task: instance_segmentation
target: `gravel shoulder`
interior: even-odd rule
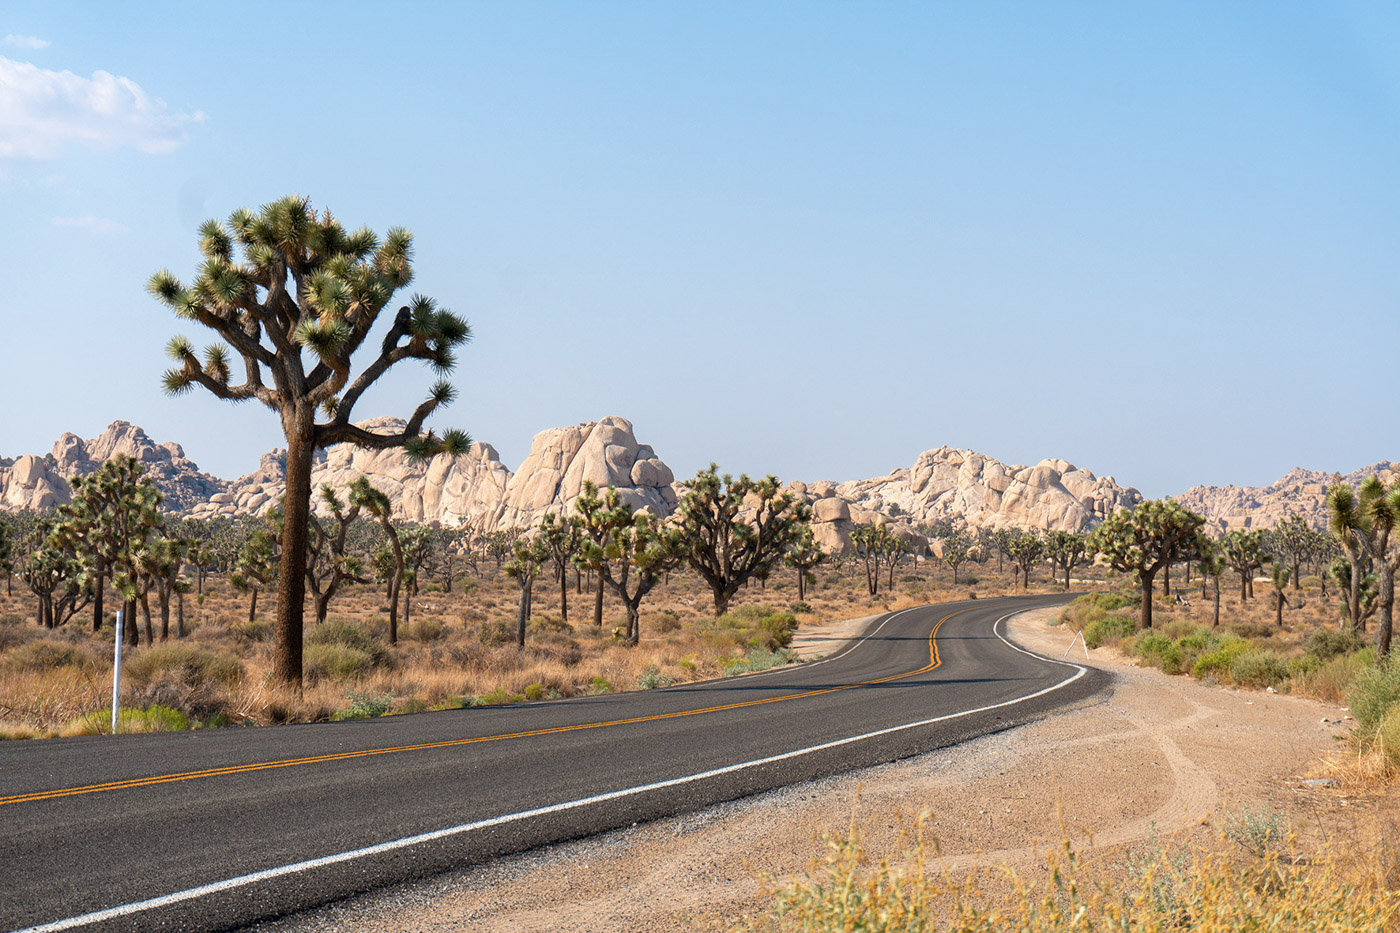
[[[1220,688],[1138,667],[1109,648],[1086,652],[1076,643],[1071,659],[1111,671],[1117,680],[1110,696],[1029,724],[937,752],[735,801],[695,813],[540,850],[410,886],[399,887],[256,927],[260,933],[326,933],[330,931],[639,931],[725,930],[740,914],[764,909],[763,875],[783,877],[804,872],[823,852],[820,835],[858,826],[871,854],[894,853],[903,847],[902,836],[923,812],[950,868],[986,863],[1029,865],[1068,834],[1081,852],[1128,846],[1154,834],[1206,842],[1228,813],[1266,805],[1286,812],[1305,833],[1311,816],[1323,823],[1348,803],[1335,792],[1302,784],[1312,766],[1337,748],[1350,723],[1336,706],[1290,696]],[[1037,610],[1011,619],[1008,634],[1023,647],[1058,658],[1070,643],[1070,633],[1047,624],[1057,610]],[[863,627],[868,617],[803,632],[803,654],[828,654]]]

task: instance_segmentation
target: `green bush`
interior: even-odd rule
[[[674,682],[672,678],[663,675],[657,667],[649,666],[643,673],[639,679],[638,684],[639,689],[648,690],[662,688],[670,685]]]
[[[219,684],[235,686],[242,674],[242,663],[235,657],[227,656],[186,644],[175,643],[146,648],[125,663],[124,672],[134,687],[142,688],[154,683],[165,681],[197,687]]]
[[[1288,660],[1271,650],[1256,650],[1239,654],[1232,661],[1229,667],[1229,676],[1234,683],[1245,686],[1264,687],[1279,685],[1290,678],[1292,673]]]
[[[371,671],[376,666],[373,657],[361,649],[340,644],[329,643],[308,645],[304,648],[303,659],[304,674],[307,680],[313,682],[323,679],[337,681],[358,677]]]
[[[1161,669],[1164,673],[1173,674],[1182,673],[1181,652],[1176,643],[1166,636],[1158,633],[1150,633],[1144,635],[1137,640],[1135,648],[1138,657],[1143,664]]]
[[[497,619],[484,624],[478,629],[477,636],[482,645],[489,647],[497,647],[516,643],[517,627],[515,620],[505,619]]]
[[[1329,702],[1342,703],[1358,674],[1368,666],[1360,660],[1358,653],[1350,655],[1340,655],[1324,662],[1319,662],[1316,670],[1304,670],[1296,679],[1294,691]],[[1314,656],[1308,655],[1303,660],[1318,661]]]
[[[269,622],[259,619],[249,621],[245,620],[234,623],[230,626],[230,630],[236,638],[255,643],[263,642],[269,638],[273,630]]]
[[[1097,648],[1101,646],[1133,635],[1135,630],[1135,621],[1127,617],[1116,615],[1111,615],[1095,620],[1083,629],[1084,641],[1091,648]]]
[[[601,694],[609,694],[615,691],[614,685],[604,677],[600,676],[596,676],[591,680],[587,692],[594,695]]]
[[[789,607],[790,611],[795,614],[810,614],[814,611],[812,606],[805,601],[799,601],[792,603]]]
[[[380,717],[388,713],[392,705],[393,697],[387,694],[380,695],[351,692],[346,696],[350,702],[349,708],[335,713],[331,718],[335,721]]]
[[[1254,649],[1250,643],[1235,636],[1226,636],[1217,647],[1200,655],[1193,664],[1191,672],[1196,679],[1204,679],[1209,676],[1213,676],[1217,679],[1228,677],[1231,666],[1237,657]]]
[[[545,688],[543,684],[539,683],[532,683],[524,688],[524,695],[527,700],[536,701],[543,699],[545,696]]]
[[[1395,770],[1400,770],[1400,706],[1393,706],[1381,720],[1376,733],[1376,740],[1390,767]]]
[[[190,729],[190,721],[181,711],[155,704],[147,709],[119,708],[117,732],[122,733],[140,733],[183,731]],[[72,721],[62,730],[64,735],[89,735],[108,734],[112,732],[110,709],[92,712]]]
[[[1325,629],[1320,629],[1311,634],[1302,644],[1306,653],[1319,658],[1325,661],[1337,656],[1355,652],[1365,647],[1364,642],[1356,636],[1348,632]]]
[[[499,688],[491,692],[478,696],[474,702],[474,705],[482,706],[503,705],[522,702],[526,697],[515,694],[504,688]]]
[[[705,621],[697,629],[701,637],[713,645],[776,650],[790,644],[798,623],[792,612],[780,612],[766,606],[746,605],[732,610],[722,616]]]
[[[728,677],[750,672],[765,670],[798,660],[790,652],[762,647],[756,647],[748,650],[742,658],[727,659],[724,663],[724,676]]]
[[[92,671],[111,666],[92,652],[80,646],[65,642],[49,640],[39,640],[23,644],[9,652],[0,667],[7,671],[22,672],[33,672],[62,669]]]
[[[1387,667],[1369,667],[1359,671],[1347,695],[1350,711],[1357,724],[1354,733],[1363,747],[1368,747],[1372,742],[1382,721],[1400,701],[1400,670]]]

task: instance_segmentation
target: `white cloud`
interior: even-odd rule
[[[100,235],[115,235],[125,233],[129,231],[128,227],[118,222],[90,215],[74,218],[62,217],[55,217],[52,222],[56,226],[74,228]]]
[[[50,41],[41,39],[36,37],[16,34],[7,34],[3,41],[7,45],[30,50],[38,50],[50,47],[52,43]]]
[[[0,158],[17,157],[38,159],[56,156],[64,146],[76,143],[98,150],[131,147],[147,153],[165,153],[181,145],[187,138],[186,126],[205,120],[204,113],[183,114],[171,111],[163,100],[153,97],[130,79],[98,70],[89,79],[67,71],[54,71],[0,57]]]

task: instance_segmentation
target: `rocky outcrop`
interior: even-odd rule
[[[328,483],[344,497],[344,489],[360,475],[368,475],[375,487],[390,497],[396,515],[408,521],[472,527],[481,530],[534,526],[545,513],[571,509],[586,479],[601,487],[616,486],[626,502],[661,515],[669,514],[676,502],[673,473],[648,445],[638,444],[629,421],[611,416],[600,421],[543,431],[535,436],[529,456],[514,475],[501,461],[492,445],[475,442],[462,457],[438,456],[424,463],[411,463],[400,450],[370,450],[342,444],[320,453],[311,475],[314,489]],[[232,483],[227,492],[191,509],[192,516],[264,514],[283,496],[285,451],[265,453],[257,470]],[[396,418],[377,418],[358,423],[373,434],[399,433],[406,423]]]
[[[1196,486],[1175,497],[1182,505],[1205,516],[1212,528],[1221,531],[1274,527],[1289,515],[1301,515],[1320,531],[1327,527],[1326,491],[1331,485],[1341,482],[1355,487],[1368,477],[1377,476],[1389,486],[1400,474],[1400,463],[1382,461],[1345,475],[1295,468],[1272,484],[1262,487],[1240,486]]]
[[[677,503],[672,470],[658,458],[651,447],[637,442],[631,422],[619,417],[609,417],[596,422],[546,430],[534,435],[529,455],[506,487],[502,511],[498,523],[500,527],[531,527],[546,513],[571,510],[586,481],[600,488],[616,486],[623,500],[635,508],[645,508],[657,515],[668,515]]]
[[[61,435],[47,456],[22,456],[8,467],[0,466],[0,502],[6,509],[48,508],[71,501],[72,492],[68,480],[93,473],[107,460],[119,454],[131,455],[144,466],[146,474],[163,494],[163,508],[172,512],[187,511],[226,491],[229,485],[226,481],[200,471],[195,463],[187,458],[178,443],[155,444],[140,427],[117,420],[95,439],[85,440],[68,431]]]
[[[899,469],[883,477],[839,483],[791,484],[814,504],[814,533],[827,547],[848,546],[850,527],[889,516],[901,534],[916,535],[913,526],[926,523],[963,522],[973,527],[1082,530],[1097,524],[1114,511],[1143,501],[1137,490],[1119,486],[1112,476],[1099,477],[1063,460],[1046,459],[1033,466],[1008,465],[973,451],[943,447],[922,453],[910,469]]]

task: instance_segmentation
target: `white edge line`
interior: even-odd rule
[[[281,877],[356,859],[377,855],[469,832],[588,806],[636,794],[678,786],[790,759],[936,723],[1002,708],[1042,696],[1077,681],[1088,670],[1080,665],[1045,657],[1017,646],[1000,634],[999,627],[1004,620],[1027,610],[1020,610],[999,618],[992,629],[1003,642],[1015,650],[1039,659],[1075,668],[1075,674],[1054,685],[1028,695],[986,706],[908,723],[693,774],[490,818],[393,840],[371,846],[272,868],[169,894],[21,929],[12,933],[53,933],[118,918]]]

